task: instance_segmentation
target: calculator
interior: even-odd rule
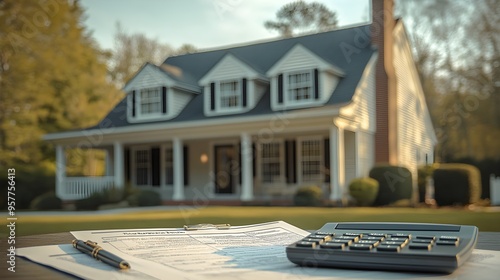
[[[292,262],[301,266],[358,269],[387,270],[406,271],[450,273],[465,262],[470,255],[476,244],[478,233],[477,227],[468,225],[433,224],[419,223],[397,223],[349,222],[347,223],[326,223],[323,227],[304,238],[286,247],[287,258]]]

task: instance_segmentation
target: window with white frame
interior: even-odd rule
[[[236,79],[231,81],[225,81],[220,83],[220,108],[223,109],[233,108],[237,108],[241,107],[242,102],[241,101],[242,97],[241,96],[241,92],[239,83]]]
[[[149,185],[150,163],[150,150],[148,149],[141,149],[135,151],[135,157],[136,181],[136,185]]]
[[[311,71],[305,71],[299,72],[292,73],[288,75],[288,97],[290,101],[295,102],[299,102],[313,100],[314,96],[313,89],[313,83],[312,75]]]
[[[161,97],[160,88],[149,88],[145,89],[141,89],[140,92],[140,111],[141,115],[150,115],[154,114],[161,113]]]
[[[312,140],[303,140],[301,143],[301,157],[302,181],[307,182],[321,180],[322,153],[321,152],[321,140],[310,139]]]
[[[165,167],[166,181],[166,185],[173,185],[173,152],[172,148],[167,148],[165,151]]]
[[[280,181],[281,175],[281,146],[279,142],[275,142],[271,143],[261,143],[261,172],[262,182],[267,183],[275,183]]]

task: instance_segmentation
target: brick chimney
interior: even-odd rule
[[[397,106],[396,77],[393,62],[393,30],[395,25],[395,21],[393,16],[394,0],[372,0],[372,21],[371,25],[372,43],[378,50],[378,61],[376,67],[376,123],[375,146],[375,162],[380,163],[398,164],[397,147]]]

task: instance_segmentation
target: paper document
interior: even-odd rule
[[[78,231],[71,233],[78,239],[95,241],[106,250],[123,258],[131,264],[131,269],[122,271],[115,269],[97,261],[73,248],[69,245],[59,245],[24,248],[18,250],[18,254],[35,261],[78,276],[85,279],[250,279],[376,279],[495,279],[500,273],[500,251],[474,250],[468,262],[449,275],[418,273],[406,273],[378,271],[299,267],[288,261],[285,250],[286,246],[308,235],[308,232],[283,222],[273,222],[262,224],[232,227],[226,230],[211,230],[185,231],[181,229],[140,229],[118,230]]]

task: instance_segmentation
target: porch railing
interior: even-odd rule
[[[103,191],[107,189],[111,189],[114,184],[114,176],[103,176],[101,177],[70,177],[64,178],[63,185],[62,183],[63,188],[58,192],[59,196],[62,200],[72,200],[81,199],[89,197],[92,193]]]

